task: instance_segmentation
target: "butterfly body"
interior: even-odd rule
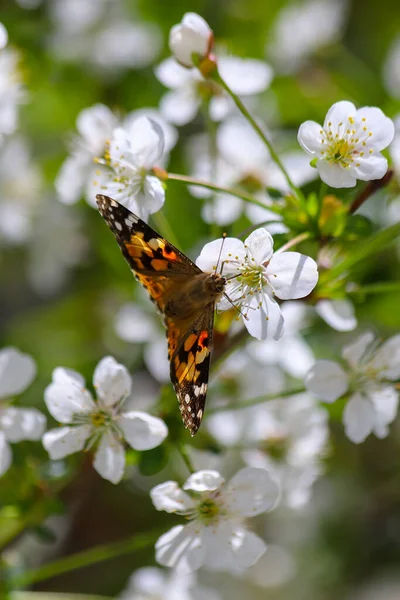
[[[178,398],[183,421],[193,436],[197,432],[203,416],[208,382],[215,304],[223,293],[226,282],[225,278],[216,272],[206,273],[200,269],[186,256],[125,207],[107,196],[97,195],[97,203],[101,214],[115,236],[125,258],[136,277],[148,291],[151,298],[164,318],[164,323],[167,329],[168,355],[170,362],[170,377]]]

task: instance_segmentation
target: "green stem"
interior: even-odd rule
[[[306,388],[302,387],[294,388],[294,389],[276,393],[264,395],[260,396],[237,403],[232,405],[228,405],[219,407],[213,407],[207,410],[207,415],[211,414],[218,413],[222,411],[227,411],[238,410],[247,408],[273,400],[280,398],[288,397],[300,394],[306,392]]]
[[[217,185],[210,182],[207,182],[183,175],[171,173],[168,173],[168,180],[184,183],[188,185],[193,185],[206,188],[214,191],[235,196],[243,200],[280,215],[281,213],[281,209],[273,205],[268,205],[248,194],[236,188],[229,188]]]
[[[179,248],[181,247],[173,230],[163,212],[160,211],[152,215],[152,218],[157,228],[163,237],[164,237],[176,247]]]
[[[43,581],[62,574],[107,560],[135,552],[153,545],[159,536],[164,532],[165,528],[158,530],[143,534],[137,534],[131,538],[113,543],[96,546],[87,550],[70,555],[48,563],[38,568],[27,571],[12,578],[8,583],[13,587],[20,587]]]
[[[186,466],[191,474],[195,472],[195,469],[193,465],[187,450],[186,445],[182,444],[181,442],[178,446],[178,450]]]
[[[311,233],[309,232],[305,232],[301,234],[300,234],[291,240],[290,240],[276,251],[274,254],[279,253],[286,251],[292,247],[306,240],[311,238]]]
[[[217,160],[218,156],[217,139],[217,127],[215,122],[211,119],[209,110],[210,102],[206,102],[203,106],[203,111],[208,133],[209,147],[209,154],[211,169],[210,177],[212,181],[217,181]],[[213,217],[210,226],[210,234],[211,238],[216,239],[220,237],[220,227],[216,222],[214,217],[215,211],[215,194],[212,197],[208,199],[212,207],[213,213]]]
[[[303,196],[301,192],[294,184],[280,159],[271,142],[256,121],[252,116],[238,96],[233,92],[222,78],[218,72],[214,72],[214,78],[229,95],[232,99],[242,114],[248,121],[262,140],[268,149],[272,158],[280,169],[289,187],[298,199],[302,200]]]

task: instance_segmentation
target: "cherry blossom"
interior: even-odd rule
[[[93,383],[97,393],[97,400],[93,399],[89,391],[85,389],[84,381],[80,374],[74,371],[59,367],[54,370],[52,382],[45,390],[45,401],[48,409],[52,416],[65,426],[45,432],[42,443],[53,460],[62,458],[70,454],[97,446],[93,466],[102,477],[117,484],[123,476],[125,463],[124,439],[134,450],[148,450],[161,444],[169,431],[162,420],[140,411],[123,411],[123,402],[131,392],[131,379],[127,369],[112,357],[108,356],[99,361],[94,373]]]
[[[132,122],[128,127],[114,129],[107,154],[105,163],[109,168],[98,171],[94,183],[95,190],[110,196],[146,221],[149,215],[154,213],[161,209],[165,200],[165,190],[161,180],[152,174],[152,167],[158,167],[163,157],[165,143],[163,131],[158,123],[148,117],[140,117]]]
[[[344,347],[342,354],[347,365],[345,369],[337,363],[329,360],[318,360],[305,377],[306,388],[325,402],[333,402],[345,394],[349,396],[343,415],[343,420],[347,437],[355,443],[363,442],[372,432],[379,438],[385,437],[389,434],[388,426],[396,417],[399,402],[398,391],[393,383],[400,377],[400,335],[395,335],[379,345],[373,333],[367,332],[360,336],[350,345]]]
[[[206,21],[200,15],[190,12],[184,15],[180,23],[172,27],[169,37],[169,45],[171,50],[177,61],[186,67],[191,67],[195,66],[193,59],[194,54],[199,61],[206,57],[212,49],[213,41],[213,33]]]
[[[210,272],[215,269],[218,257],[221,250],[220,263],[223,267],[223,275],[228,279],[225,292],[229,299],[223,297],[218,304],[219,310],[229,310],[233,303],[241,310],[243,321],[250,334],[258,339],[264,339],[271,337],[277,340],[282,336],[284,328],[284,320],[276,298],[283,300],[295,299],[307,296],[314,288],[318,279],[317,265],[313,259],[297,252],[273,252],[273,237],[263,228],[259,228],[250,234],[244,243],[237,238],[226,238],[222,247],[222,238],[205,245],[196,263],[202,270]]]
[[[153,488],[150,493],[155,509],[182,515],[191,520],[188,524],[175,526],[168,532],[160,537],[156,543],[156,560],[163,565],[191,571],[202,567],[217,571],[224,571],[240,568],[244,569],[256,563],[266,549],[264,541],[245,527],[246,518],[255,516],[272,509],[276,505],[279,494],[278,487],[265,469],[245,468],[238,471],[227,484],[219,472],[211,470],[197,471],[190,476],[181,489],[175,481],[168,481]]]
[[[119,597],[120,600],[219,600],[220,596],[217,592],[210,588],[199,585],[196,581],[195,574],[191,572],[183,573],[175,569],[169,571],[155,567],[144,567],[135,571],[130,578],[126,588]]]
[[[386,172],[388,167],[387,161],[380,152],[390,144],[394,135],[394,125],[391,119],[385,116],[381,109],[374,107],[364,107],[357,110],[353,103],[346,101],[342,101],[334,104],[327,113],[323,127],[314,121],[307,121],[300,126],[298,133],[298,141],[305,151],[314,158],[316,167],[322,180],[328,185],[335,188],[345,188],[354,187],[358,179],[365,181],[382,178]]]
[[[9,443],[17,443],[24,440],[40,440],[46,425],[46,418],[40,411],[34,408],[20,408],[12,405],[7,401],[10,397],[21,394],[30,384],[36,375],[36,364],[30,356],[22,353],[14,348],[8,347],[0,350],[0,477],[8,470],[12,461],[12,455]]]

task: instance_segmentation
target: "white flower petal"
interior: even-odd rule
[[[380,179],[386,174],[388,167],[387,159],[380,154],[377,154],[363,158],[358,158],[356,164],[351,167],[352,174],[358,179],[365,181]]]
[[[62,427],[48,431],[43,435],[42,442],[44,447],[49,454],[52,460],[57,460],[69,455],[83,450],[86,441],[91,433],[92,429],[90,425],[82,425],[84,426],[70,427]]]
[[[395,129],[393,121],[385,115],[381,109],[376,107],[363,107],[357,111],[357,119],[362,120],[364,117],[368,126],[372,133],[371,139],[370,141],[376,150],[380,151],[387,147],[393,140]]]
[[[169,37],[169,46],[171,51],[177,60],[186,67],[193,67],[194,65],[192,58],[193,54],[199,55],[200,59],[204,58],[208,53],[211,48],[213,37],[212,31],[207,23],[202,17],[195,13],[189,12],[183,16],[181,23],[172,27]]]
[[[159,538],[155,545],[157,562],[165,566],[172,567],[176,567],[185,571],[198,569],[204,563],[205,550],[201,543],[201,539],[196,531],[197,527],[193,524],[184,526],[182,525],[176,526]]]
[[[204,271],[207,272],[212,272],[216,265],[221,248],[222,243],[224,243],[220,261],[233,260],[238,256],[239,260],[244,260],[246,254],[243,243],[236,238],[225,238],[225,242],[222,237],[209,243],[205,244],[200,254],[196,260],[196,265]],[[230,273],[230,264],[228,263],[224,268],[224,273]],[[233,272],[237,272],[235,268]]]
[[[308,390],[326,402],[332,402],[341,397],[347,391],[349,383],[347,374],[336,362],[325,360],[318,360],[306,375],[304,383]]]
[[[106,142],[110,137],[114,128],[116,127],[118,122],[117,118],[107,106],[99,103],[81,111],[77,119],[77,129],[86,142],[87,149],[90,153],[92,157],[103,155]]]
[[[190,475],[184,484],[183,487],[184,490],[191,490],[197,492],[201,492],[212,491],[216,490],[222,486],[225,480],[217,471],[211,470],[201,470]]]
[[[357,326],[357,320],[354,313],[354,306],[348,299],[334,300],[330,300],[327,299],[318,301],[315,307],[317,313],[329,326],[338,331],[349,331],[354,330]]]
[[[8,470],[11,465],[12,461],[12,456],[11,449],[9,445],[3,432],[0,430],[0,477]]]
[[[22,393],[28,387],[33,380],[36,374],[36,364],[31,356],[22,353],[18,350],[11,347],[0,349],[0,398],[3,398]]]
[[[245,517],[255,516],[273,508],[276,504],[279,498],[279,488],[276,482],[265,469],[247,467],[240,470],[229,482],[224,493],[225,498],[230,510]]]
[[[8,40],[8,33],[6,27],[2,24],[4,23],[0,23],[0,50],[2,50],[7,46]]]
[[[192,91],[185,88],[168,92],[163,96],[160,102],[160,110],[162,115],[169,121],[175,125],[182,126],[192,121],[196,115],[199,109],[201,103],[200,98],[195,95]]]
[[[155,74],[159,81],[166,87],[172,89],[179,88],[193,80],[192,72],[178,63],[173,57],[169,57],[161,62],[155,69]]]
[[[374,428],[375,432],[378,437],[383,437],[387,435],[387,425],[393,422],[397,415],[399,400],[399,392],[392,386],[383,386],[376,389],[366,392],[366,394],[374,406],[376,415]],[[383,431],[385,435],[381,435]]]
[[[356,178],[350,170],[343,167],[336,163],[332,163],[321,159],[317,163],[317,168],[319,172],[321,180],[329,186],[335,188],[348,188],[356,186]]]
[[[105,479],[115,484],[116,484],[122,479],[125,465],[125,452],[123,446],[112,432],[106,431],[102,437],[94,459],[93,465],[96,471]]]
[[[148,450],[156,447],[162,443],[168,434],[168,429],[164,422],[160,419],[143,412],[136,411],[126,412],[121,414],[118,423],[122,430],[125,438],[132,448],[139,450]]]
[[[232,544],[234,536],[234,522],[231,520],[221,520],[216,523],[203,527],[200,533],[203,547],[205,551],[204,562],[204,567],[213,571],[230,571],[235,569],[236,565],[234,556],[232,550]]]
[[[169,513],[181,512],[185,512],[194,508],[195,504],[191,497],[182,490],[175,481],[168,481],[154,487],[150,491],[150,495],[155,508],[160,511],[163,510]]]
[[[154,337],[157,330],[153,320],[140,306],[132,302],[122,305],[117,314],[115,320],[115,331],[118,336],[125,341],[130,342],[144,342]]]
[[[368,400],[363,398],[361,394],[356,393],[351,397],[344,410],[343,417],[343,422],[345,427],[345,431],[348,438],[355,443],[359,443],[363,442],[373,429],[375,421],[375,412],[372,403]]]
[[[317,264],[312,258],[296,252],[275,253],[266,269],[266,273],[275,291],[276,296],[283,300],[297,299],[307,296],[314,288],[318,280],[318,275]]]
[[[79,374],[60,367],[53,371],[53,382],[46,387],[44,397],[46,405],[51,415],[57,420],[62,423],[68,423],[72,422],[74,415],[82,413],[89,413],[97,408],[89,392],[83,386],[83,381]]]
[[[270,260],[273,254],[273,239],[270,233],[265,228],[259,228],[251,233],[245,240],[244,244],[249,254],[257,265],[261,265]]]
[[[141,117],[134,121],[129,131],[130,151],[134,155],[137,164],[144,168],[149,169],[157,165],[163,155],[164,149],[164,134],[162,129],[156,121],[147,117]]]
[[[305,151],[312,155],[319,155],[322,146],[321,141],[321,132],[322,130],[321,125],[314,121],[307,121],[302,123],[299,129],[297,138],[299,143]]]
[[[254,565],[264,553],[267,549],[265,542],[258,536],[254,533],[243,528],[241,528],[236,530],[232,540],[231,548],[235,559],[236,566],[243,569],[246,569]]]
[[[380,379],[396,380],[400,378],[400,334],[397,334],[386,341],[379,347],[369,364],[369,366],[377,371]]]
[[[38,410],[34,408],[25,408],[10,407],[0,410],[0,427],[4,432],[9,442],[15,443],[24,440],[38,440],[42,437],[46,424],[46,417]]]
[[[253,59],[243,59],[233,56],[224,56],[218,59],[218,64],[219,72],[222,78],[235,93],[241,95],[250,95],[259,93],[265,90],[269,85],[273,76],[273,70],[268,64],[262,61]]]
[[[368,349],[374,340],[376,336],[371,332],[366,332],[360,336],[352,343],[347,345],[343,348],[342,355],[347,362],[353,369],[357,367],[363,361],[368,357]]]
[[[102,359],[95,368],[93,379],[94,386],[96,389],[97,395],[104,405],[111,406],[126,397],[131,393],[132,385],[131,377],[125,366],[119,363],[112,356],[107,356]]]
[[[327,114],[324,123],[324,129],[328,130],[331,129],[336,133],[339,127],[349,123],[349,117],[355,120],[356,115],[357,111],[353,103],[346,101],[341,101],[332,105]]]
[[[260,340],[270,338],[277,340],[283,335],[284,327],[284,320],[279,306],[277,302],[269,297],[268,294],[255,294],[252,298],[249,304],[249,309],[246,314],[247,318],[243,322],[250,335]]]

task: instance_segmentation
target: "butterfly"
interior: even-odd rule
[[[97,195],[96,199],[100,213],[115,236],[124,256],[135,276],[148,292],[151,298],[164,318],[168,343],[168,356],[170,363],[170,377],[178,399],[183,422],[193,437],[199,429],[204,413],[209,374],[215,304],[224,293],[226,279],[215,270],[211,273],[205,273],[185,255],[138,217],[122,205],[108,196]]]

